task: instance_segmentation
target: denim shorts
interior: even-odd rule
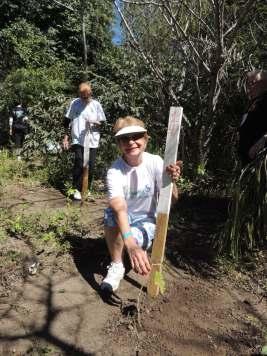
[[[128,219],[132,234],[135,239],[137,244],[145,250],[149,249],[152,243],[153,237],[154,239],[156,225],[150,218],[150,220],[146,217],[139,216],[134,218],[131,214],[128,214]],[[117,223],[112,208],[106,208],[104,214],[104,225],[107,227],[117,227]]]

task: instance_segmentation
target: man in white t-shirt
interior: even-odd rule
[[[128,253],[133,270],[142,275],[146,275],[151,271],[150,263],[147,256],[146,251],[150,246],[154,237],[156,218],[156,210],[162,178],[163,168],[163,159],[159,156],[145,152],[146,147],[148,140],[148,135],[143,122],[140,120],[129,116],[117,120],[114,127],[115,136],[121,155],[112,165],[107,174],[107,186],[108,190],[109,206],[105,211],[104,221],[106,242],[108,247],[111,259],[111,263],[108,268],[108,272],[101,285],[101,290],[111,292],[118,289],[120,281],[124,277],[125,269],[123,262],[123,255],[125,250]],[[180,164],[177,162],[166,167],[166,171],[174,181],[180,176]],[[177,200],[178,194],[176,185],[174,185],[173,194],[173,198]]]
[[[66,130],[71,129],[72,149],[75,154],[73,172],[73,187],[75,188],[74,199],[81,200],[82,180],[83,169],[84,149],[85,145],[90,150],[89,159],[89,189],[91,189],[92,184],[94,167],[96,156],[96,152],[99,145],[100,137],[100,126],[106,119],[102,106],[97,100],[92,99],[92,89],[90,83],[84,82],[79,85],[79,97],[72,101],[65,115],[64,126]],[[69,133],[66,132],[63,141],[63,149],[69,149],[70,145],[69,138]]]

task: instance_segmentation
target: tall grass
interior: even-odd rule
[[[0,187],[2,187],[8,183],[9,182],[20,179],[23,175],[23,166],[21,162],[22,161],[18,161],[14,158],[12,156],[7,150],[1,150],[0,153]]]
[[[229,217],[222,231],[216,237],[216,245],[221,253],[225,253],[236,260],[248,254],[250,254],[257,249],[266,247],[267,243],[267,149],[265,149],[253,162],[243,169],[238,179],[234,184],[233,191],[233,199],[229,211]]]
[[[0,150],[0,192],[6,186],[11,184],[15,184],[22,183],[28,186],[31,186],[39,184],[45,184],[48,180],[48,176],[49,170],[42,164],[36,165],[30,162],[24,161],[18,161],[15,156],[11,155],[13,154],[7,150]]]
[[[71,182],[71,178],[72,154],[68,152],[64,152],[56,154],[37,154],[30,160],[24,158],[19,162],[14,155],[7,150],[0,150],[0,193],[3,188],[8,185],[22,183],[26,186],[30,187],[39,185],[52,186],[63,190],[66,186],[66,182]]]

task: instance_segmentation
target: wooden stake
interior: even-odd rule
[[[168,128],[165,151],[164,158],[164,165],[162,181],[162,187],[160,191],[159,202],[158,201],[157,212],[156,231],[153,244],[151,260],[152,269],[150,275],[147,287],[148,293],[151,297],[156,297],[159,293],[159,287],[156,283],[156,273],[162,273],[162,264],[164,259],[166,239],[167,235],[169,216],[172,194],[173,184],[165,169],[168,165],[175,163],[177,158],[177,152],[179,141],[181,124],[183,109],[182,107],[171,107],[170,110]]]
[[[87,197],[88,191],[88,181],[89,167],[88,167],[90,156],[90,150],[89,143],[90,129],[88,129],[85,136],[84,143],[83,165],[82,185],[82,189],[81,196],[82,194],[82,199],[81,203],[84,203]]]

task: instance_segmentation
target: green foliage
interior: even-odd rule
[[[21,256],[20,252],[12,250],[8,250],[10,251],[7,251],[6,256],[10,261],[15,262],[21,257]]]
[[[237,182],[234,183],[234,188],[233,201],[229,213],[229,217],[225,226],[219,235],[215,237],[215,242],[218,247],[220,252],[229,254],[232,258],[237,259],[249,253],[252,253],[255,249],[263,247],[267,240],[267,156],[265,150],[251,164],[244,168]]]
[[[148,58],[160,75],[156,75],[129,42],[129,35],[124,33],[125,44],[120,47],[111,45],[111,25],[113,18],[113,1],[89,1],[70,0],[61,4],[52,1],[40,2],[36,0],[2,0],[0,6],[0,114],[7,127],[8,111],[18,98],[28,105],[30,115],[31,131],[26,140],[25,153],[32,159],[37,153],[44,155],[44,163],[51,168],[50,182],[62,188],[69,178],[70,156],[64,172],[65,157],[59,154],[52,157],[46,147],[60,144],[63,132],[61,123],[69,98],[75,96],[77,85],[81,79],[88,79],[93,83],[93,95],[101,101],[107,115],[108,122],[102,130],[101,146],[98,151],[96,172],[98,177],[103,178],[107,167],[117,154],[117,149],[112,136],[112,125],[118,117],[130,114],[144,119],[152,139],[149,144],[149,151],[163,154],[166,135],[166,129],[170,105],[183,105],[188,122],[183,124],[184,139],[180,146],[185,164],[192,167],[191,182],[202,172],[204,178],[209,174],[216,177],[232,175],[236,165],[236,127],[245,103],[241,92],[243,71],[262,65],[261,54],[266,46],[260,38],[265,23],[266,5],[255,3],[253,17],[245,19],[245,26],[233,44],[231,53],[226,52],[221,58],[229,58],[220,76],[221,94],[216,113],[210,114],[208,107],[210,103],[209,94],[211,89],[209,76],[197,58],[193,56],[184,38],[178,35],[162,15],[163,8],[152,5],[123,4],[124,8],[135,35]],[[186,31],[193,45],[210,65],[212,75],[214,60],[213,55],[216,51],[213,35],[215,17],[209,2],[173,3],[173,10],[177,12],[177,21]],[[230,2],[225,9],[225,27],[234,21],[243,4]],[[82,17],[85,25],[88,54],[88,67],[83,66],[83,46],[81,33]],[[200,13],[201,21],[187,9],[187,5]],[[229,33],[224,42],[226,48],[231,41]]]
[[[15,0],[11,6],[4,0],[0,6],[3,11],[0,16],[3,20],[0,26],[0,58],[0,75],[3,79],[1,84],[0,114],[4,121],[1,125],[7,128],[9,111],[16,101],[22,102],[27,108],[29,112],[29,122],[31,129],[24,145],[24,156],[33,159],[40,154],[44,156],[45,164],[50,166],[49,182],[61,188],[69,178],[69,168],[72,155],[67,159],[65,154],[60,154],[60,145],[63,135],[63,119],[70,97],[76,96],[77,84],[82,79],[91,79],[92,75],[86,72],[80,65],[82,61],[81,22],[81,11],[84,15],[88,49],[88,62],[91,66],[93,76],[98,71],[103,62],[109,63],[106,55],[111,47],[111,35],[110,26],[113,10],[111,2],[104,2],[94,1],[84,3],[74,0],[69,1],[67,5],[74,10],[70,10],[59,4],[52,3],[40,4],[34,0],[26,0],[27,6],[20,0]],[[98,157],[98,168],[102,173],[104,165],[101,157]],[[106,89],[104,84],[100,91],[96,90],[97,94],[101,96]],[[55,147],[56,155],[51,153],[48,147]]]
[[[240,1],[221,4],[217,14],[210,2],[184,1],[182,2],[167,2],[160,7],[150,3],[139,5],[135,3],[123,3],[124,13],[140,46],[134,46],[130,36],[126,31],[124,36],[132,54],[141,58],[144,52],[148,60],[139,65],[145,67],[156,68],[158,75],[153,74],[149,76],[147,87],[141,89],[147,93],[153,93],[154,99],[147,95],[150,105],[148,112],[152,114],[153,108],[156,108],[155,122],[161,122],[163,126],[156,127],[160,141],[164,127],[164,117],[168,117],[165,110],[171,105],[179,103],[184,109],[187,119],[183,124],[184,134],[183,150],[186,161],[192,164],[195,176],[200,165],[214,175],[218,175],[218,170],[231,174],[236,164],[236,156],[235,152],[237,127],[246,104],[244,94],[242,90],[242,79],[245,71],[255,68],[264,66],[265,60],[260,60],[260,48],[266,47],[264,41],[260,40],[259,34],[263,34],[267,23],[262,19],[267,10],[267,5],[260,2],[254,2],[248,16],[241,15],[244,3]],[[240,14],[243,21],[239,22],[238,35],[236,31],[226,31],[237,19]],[[217,93],[211,98],[216,71],[218,75],[216,81]],[[223,20],[222,27],[218,32],[217,15]],[[227,34],[222,41],[217,41],[221,31]],[[203,65],[203,61],[208,65],[209,71]],[[175,15],[169,16],[172,10]],[[222,9],[221,17],[218,13]]]
[[[197,174],[203,176],[205,175],[205,165],[204,167],[203,163],[200,163],[197,167]]]
[[[64,112],[66,105],[66,98],[62,95],[58,94],[52,97],[48,96],[44,96],[32,106],[29,108],[30,114],[30,132],[28,136],[27,140],[25,144],[25,149],[29,150],[33,154],[37,151],[47,154],[50,150],[52,154],[61,152],[58,146],[61,141],[63,137],[63,120]],[[51,151],[49,148],[51,145]]]
[[[46,154],[46,164],[48,176],[47,177],[47,183],[61,190],[68,191],[68,187],[72,179],[73,154],[68,151],[64,151],[55,155],[51,154]]]
[[[266,356],[267,354],[267,345],[263,346],[263,347],[261,351],[261,355]]]
[[[56,56],[53,50],[53,44],[48,37],[42,34],[40,30],[33,25],[29,23],[24,19],[16,21],[9,26],[0,31],[0,55],[1,67],[5,72],[14,68],[22,67],[26,68],[27,67],[36,68],[41,67],[48,67],[56,61]]]
[[[71,179],[72,155],[68,152],[63,152],[56,154],[48,154],[42,157],[35,155],[32,162],[17,161],[16,157],[12,157],[8,151],[2,150],[0,153],[0,195],[3,194],[3,191],[8,184],[16,184],[20,183],[30,187],[42,184],[43,185],[49,185],[54,186],[62,190],[66,189]]]
[[[68,197],[69,199],[73,196],[76,191],[76,189],[71,187],[69,187],[66,192],[67,199]]]
[[[9,74],[6,78],[3,84],[4,94],[0,99],[0,106],[3,109],[12,107],[18,98],[23,102],[27,104],[29,115],[29,119],[30,131],[26,139],[24,146],[24,151],[27,151],[27,156],[31,157],[39,153],[46,155],[50,147],[54,146],[54,151],[60,151],[58,146],[63,136],[63,118],[68,99],[62,94],[67,84],[64,75],[64,68],[60,63],[48,68],[39,68],[35,69],[31,68],[23,69],[19,69]]]
[[[48,182],[49,172],[47,167],[35,165],[35,164],[22,161],[17,161],[16,157],[12,157],[8,151],[2,150],[0,153],[0,194],[2,194],[6,186],[14,181],[14,184],[23,183],[29,186],[32,186],[38,184],[47,184]]]
[[[192,190],[193,186],[193,184],[188,178],[184,177],[180,177],[178,181],[177,182],[177,186],[181,192],[185,193],[186,192],[190,192]]]
[[[5,150],[1,150],[3,151],[0,151],[0,188],[4,188],[7,183],[7,182],[11,182],[13,180],[19,181],[24,175],[24,173],[23,169],[22,162],[16,160],[11,157],[9,152]]]
[[[261,355],[266,356],[267,356],[267,333],[266,331],[265,340],[265,344],[262,348],[261,351]]]
[[[1,288],[10,283],[12,279],[14,279],[15,276],[17,271],[21,268],[23,259],[23,253],[19,251],[14,249],[14,247],[12,248],[7,249],[3,246],[0,251],[0,262],[1,260],[0,266],[1,284]],[[12,277],[10,274],[11,270],[12,272]]]
[[[22,216],[16,216],[15,219],[10,219],[8,223],[9,223],[9,231],[14,235],[20,235],[26,232],[27,231],[28,223]]]
[[[1,209],[0,214],[0,243],[4,242],[11,236],[27,241],[34,248],[40,244],[47,243],[60,252],[66,252],[70,246],[65,237],[73,231],[80,231],[82,228],[79,218],[79,212],[68,206],[67,208],[50,213],[45,211],[41,213],[31,213],[24,210],[27,213],[19,212],[15,215],[7,209]],[[19,162],[8,155],[6,151],[0,151],[0,165],[1,187],[3,191],[7,185],[22,183],[26,186],[32,186],[34,179],[36,185],[43,183],[47,183],[50,174],[42,175],[43,181],[40,182],[40,174],[38,170],[47,172],[47,168],[37,167],[33,165],[29,165],[23,161]]]
[[[26,214],[20,213],[15,216],[8,217],[3,225],[2,229],[5,229],[6,233],[7,234],[30,241],[32,246],[35,247],[40,243],[47,243],[51,245],[51,247],[55,248],[62,252],[65,252],[71,247],[65,237],[72,229],[80,230],[80,225],[78,212],[70,208],[50,213],[45,212],[41,213]]]
[[[89,1],[71,0],[62,4],[50,1],[44,2],[40,2],[36,0],[13,0],[10,5],[10,1],[2,0],[0,6],[0,29],[7,24],[11,24],[22,19],[27,19],[27,22],[39,30],[47,38],[50,43],[50,48],[57,54],[57,58],[63,60],[67,59],[73,62],[81,63],[83,49],[81,31],[81,14],[84,14],[85,25],[88,45],[88,58],[90,62],[96,62],[96,57],[97,53],[111,43],[111,38],[110,25],[112,21],[112,2],[106,1],[104,2],[95,0]]]
[[[64,67],[59,63],[47,68],[27,68],[17,69],[11,72],[6,77],[2,85],[3,94],[0,99],[0,108],[2,109],[12,107],[16,101],[21,101],[29,107],[40,105],[46,100],[53,101],[55,96],[60,94],[66,86],[64,74]],[[42,105],[48,105],[48,102]]]
[[[0,227],[0,244],[6,241],[7,240],[7,236],[6,232],[4,228]]]

